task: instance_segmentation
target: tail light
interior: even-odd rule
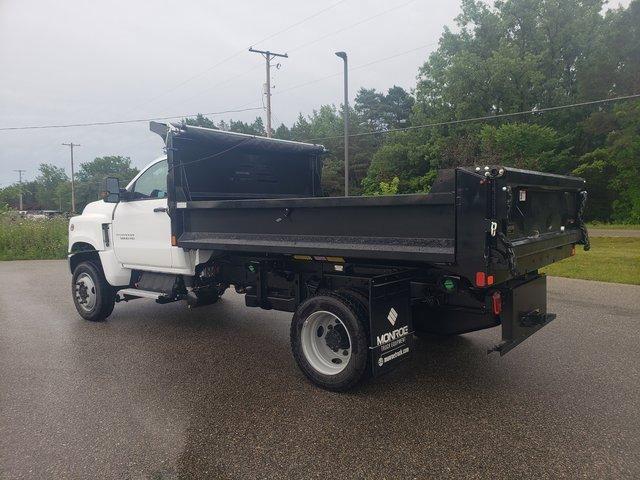
[[[501,295],[499,291],[495,291],[491,296],[492,313],[496,316],[500,315],[500,314],[502,310],[502,302]]]

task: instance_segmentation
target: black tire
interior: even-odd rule
[[[355,299],[346,294],[324,293],[310,298],[300,304],[293,316],[290,333],[292,353],[301,371],[315,384],[322,388],[333,391],[345,391],[352,388],[368,376],[369,370],[368,333],[367,329],[368,319],[366,311]],[[349,360],[343,370],[338,373],[329,375],[315,369],[305,355],[302,344],[302,329],[305,322],[312,313],[325,311],[337,316],[348,332],[351,342],[351,352]]]
[[[358,304],[364,310],[364,314],[368,315],[369,300],[367,295],[359,290],[355,289],[342,289],[337,291],[338,295],[349,299]],[[367,330],[368,328],[368,321],[367,323]]]
[[[72,288],[72,296],[76,309],[82,318],[89,321],[96,322],[103,321],[110,316],[114,308],[116,295],[116,291],[106,280],[100,266],[90,261],[86,261],[78,264],[73,273],[71,286]],[[95,300],[91,308],[87,308],[85,305],[81,304],[81,299],[78,293],[78,279],[84,275],[88,276],[93,283],[94,287],[91,293],[95,295]]]

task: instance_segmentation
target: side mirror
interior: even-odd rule
[[[120,200],[120,190],[119,179],[115,177],[107,177],[105,180],[105,194],[104,201],[107,203],[118,203]]]

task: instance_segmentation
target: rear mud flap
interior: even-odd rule
[[[398,274],[371,278],[370,284],[370,309],[370,350],[372,373],[375,376],[388,372],[403,361],[409,359],[413,350],[413,328],[410,304],[410,274]]]
[[[507,353],[536,332],[556,318],[556,314],[547,314],[547,303],[546,276],[541,276],[520,285],[503,295],[503,303],[501,319],[502,323],[502,342],[487,351],[488,353],[499,352],[501,356]]]

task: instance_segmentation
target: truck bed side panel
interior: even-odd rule
[[[453,193],[435,193],[424,195],[408,195],[387,197],[311,198],[306,199],[230,200],[199,202],[186,202],[177,208],[184,213],[184,231],[178,240],[179,246],[188,248],[328,256],[355,258],[452,263],[455,259],[455,209]]]

